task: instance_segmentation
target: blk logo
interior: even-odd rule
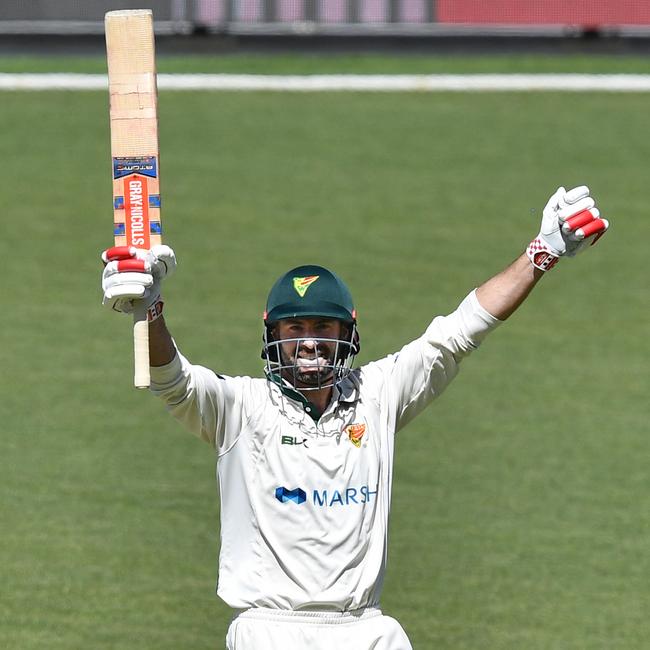
[[[275,495],[276,499],[282,503],[286,503],[288,501],[292,501],[297,504],[301,504],[305,502],[306,498],[306,494],[301,488],[297,488],[290,490],[285,487],[278,487],[275,491]]]
[[[281,438],[281,444],[284,445],[298,446],[302,445],[307,448],[307,438],[300,439],[296,437],[283,435]]]

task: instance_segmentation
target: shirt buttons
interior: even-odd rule
[[[311,413],[311,410],[313,410],[309,407],[305,407],[306,412]]]

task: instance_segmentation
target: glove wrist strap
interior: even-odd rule
[[[552,253],[546,243],[538,237],[533,240],[526,249],[526,253],[532,264],[537,268],[543,271],[548,271],[558,262],[559,258],[556,254]]]
[[[159,297],[147,309],[146,313],[148,322],[152,322],[157,319],[162,315],[164,303]]]

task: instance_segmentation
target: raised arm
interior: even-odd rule
[[[167,328],[163,315],[149,323],[149,341],[150,363],[152,367],[157,367],[166,365],[172,361],[176,355],[176,349],[169,331]]]
[[[523,302],[544,274],[544,272],[533,265],[526,254],[524,253],[503,271],[491,278],[479,287],[476,292],[477,299],[483,308],[496,318],[502,321],[507,319]]]
[[[568,191],[561,187],[551,197],[544,209],[540,233],[530,244],[525,252],[503,271],[490,279],[477,289],[476,295],[482,307],[499,320],[505,320],[520,306],[546,271],[551,269],[561,256],[572,257],[597,241],[608,228],[608,222],[600,218],[600,214],[586,186],[580,186]]]

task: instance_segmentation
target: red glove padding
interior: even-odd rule
[[[175,270],[176,264],[175,254],[169,246],[159,245],[148,251],[127,246],[112,247],[104,251],[101,257],[105,264],[102,276],[103,304],[114,310],[126,313],[132,313],[134,309],[134,302],[140,300],[145,301],[149,320],[157,318],[162,312],[162,302],[160,296],[160,281]]]
[[[584,211],[570,217],[563,222],[562,227],[562,234],[567,235],[573,233],[575,240],[580,242],[590,239],[587,245],[594,245],[605,233],[609,226],[609,222],[599,217],[599,213],[596,209]],[[575,255],[581,249],[578,249],[566,254],[569,256]]]

